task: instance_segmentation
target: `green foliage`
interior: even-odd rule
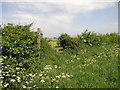
[[[86,31],[76,37],[71,37],[67,34],[61,34],[61,35],[58,39],[60,43],[60,46],[64,48],[65,49],[74,49],[75,50],[80,47],[82,48],[84,46],[93,46],[91,47],[95,46],[99,46],[103,44],[109,44],[118,43],[118,34],[115,33],[105,34],[104,35],[92,32],[90,32],[86,30]]]
[[[49,53],[55,52],[54,51],[48,43],[48,41],[46,39],[42,38],[41,40],[41,44],[40,47],[41,45],[40,52],[41,58],[42,58]]]
[[[93,32],[89,32],[86,30],[85,32],[80,35],[78,35],[78,36],[80,43],[90,46],[98,46],[102,44],[102,40],[101,35]]]
[[[72,49],[66,50],[65,51],[63,54],[59,54],[51,52],[52,53],[47,53],[43,58],[35,60],[38,61],[29,69],[29,73],[25,76],[27,80],[28,84],[25,83],[24,85],[27,88],[35,86],[35,88],[117,88],[118,80],[118,63],[117,65],[118,57],[118,51],[117,49],[118,45],[116,44],[112,44],[110,45],[102,45],[98,47],[87,47],[89,48],[83,47],[82,49],[78,49],[78,50],[80,54],[78,55],[70,53],[71,50],[72,52]],[[29,75],[29,78],[26,76]]]
[[[69,36],[69,35],[65,33],[66,34],[61,34],[61,35],[58,39],[60,43],[60,46],[64,48],[62,49],[75,49],[79,46],[78,39],[77,38],[73,38]]]
[[[118,34],[116,33],[112,33],[108,34],[109,33],[102,35],[102,42],[107,44],[118,43]]]
[[[8,61],[12,61],[13,60],[14,61],[12,58],[15,58],[15,61],[14,64],[15,62],[17,67],[18,66],[22,63],[24,65],[26,65],[27,62],[24,61],[25,59],[32,58],[36,56],[37,56],[38,49],[37,46],[37,36],[32,32],[30,32],[30,28],[31,24],[29,25],[24,26],[20,25],[14,25],[16,26],[9,24],[5,26],[4,27],[2,30],[2,54],[4,59],[5,57],[5,63],[9,63],[7,62],[11,63],[12,65],[12,63]]]
[[[23,87],[19,84],[21,83],[21,84],[25,82],[23,76],[25,75],[26,71],[35,61],[35,57],[38,57],[39,53],[39,50],[37,44],[37,36],[34,32],[30,32],[30,28],[32,24],[26,25],[25,26],[19,25],[7,24],[9,25],[5,25],[2,29],[2,53],[3,61],[2,59],[3,66],[2,71],[3,83],[3,87],[4,89],[8,88],[11,89],[15,88],[19,88]]]
[[[37,36],[33,33],[35,32],[30,32],[30,28],[31,24],[25,26],[8,24],[2,28],[3,32],[2,36],[3,42],[2,41],[3,47],[2,45],[3,53],[3,59],[0,59],[0,63],[2,60],[2,77],[3,81],[2,83],[3,89],[17,89],[22,88],[31,89],[36,88],[34,89],[41,88],[117,88],[118,82],[118,63],[117,65],[118,59],[118,52],[119,46],[117,42],[117,34],[113,33],[111,34],[107,34],[103,35],[91,32],[86,31],[80,35],[76,37],[71,37],[67,34],[63,34],[58,38],[60,42],[60,46],[64,48],[65,49],[62,53],[58,53],[54,50],[51,47],[46,39],[42,38],[41,43],[40,53],[37,51],[39,51],[37,47]],[[40,54],[40,57],[37,56]],[[53,41],[56,42],[58,41]]]

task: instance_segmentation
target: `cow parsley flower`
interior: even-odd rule
[[[9,84],[8,83],[3,86],[6,87],[9,85]]]
[[[42,79],[40,82],[43,83],[46,81]]]
[[[13,82],[17,81],[14,79],[9,80],[12,82]]]

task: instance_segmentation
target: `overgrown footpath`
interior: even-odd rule
[[[41,46],[40,51],[37,47],[37,36],[34,32],[30,32],[30,28],[31,24],[29,25],[24,26],[20,25],[13,25],[9,24],[3,27],[2,30],[2,51],[3,58],[1,59],[2,65],[2,71],[1,80],[2,87],[3,89],[32,88],[117,88],[118,86],[118,48],[119,50],[118,41],[118,36],[116,33],[106,34],[104,35],[86,31],[80,35],[79,35],[75,37],[71,37],[67,34],[61,34],[59,38],[58,46],[63,47],[63,52],[61,53],[56,52],[48,43],[48,42],[49,41],[44,38],[41,39]]]

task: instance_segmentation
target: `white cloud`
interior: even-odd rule
[[[16,0],[16,2],[22,2],[22,4],[18,3],[12,5],[14,5],[20,8],[27,8],[33,10],[38,10],[42,12],[42,11],[45,12],[49,12],[57,8],[58,8],[68,13],[74,13],[72,14],[77,13],[82,13],[95,10],[102,9],[113,6],[114,4],[114,2],[107,2],[111,0],[108,0],[104,0],[104,2],[100,1],[92,0],[94,1],[90,0],[58,0],[60,1],[56,0],[57,1],[53,0],[43,0],[45,1],[41,0],[37,1],[38,0],[28,0],[25,2],[24,0],[23,2],[20,0]],[[10,2],[14,2],[14,0],[9,0]],[[113,1],[118,1],[116,0],[112,0]],[[28,3],[30,4],[27,4]]]
[[[0,0],[3,2],[46,2],[44,1],[49,2],[77,2],[84,1],[97,2],[118,2],[120,0],[98,0],[100,1],[96,0]]]
[[[29,23],[34,22],[34,26],[32,27],[40,27],[45,34],[45,36],[50,36],[50,37],[54,36],[59,35],[59,33],[65,32],[70,34],[72,35],[75,31],[73,30],[76,30],[77,33],[80,33],[80,28],[83,29],[87,29],[83,27],[85,26],[79,26],[79,28],[75,25],[73,21],[77,16],[77,14],[87,13],[92,11],[106,8],[110,7],[114,5],[114,2],[110,2],[110,0],[104,0],[104,2],[95,2],[96,0],[91,1],[89,0],[63,0],[59,1],[51,0],[39,0],[39,2],[40,3],[29,3],[32,2],[38,2],[37,0],[26,0],[26,1],[26,3],[24,3],[25,1],[21,0],[15,0],[15,2],[22,2],[22,3],[12,3],[11,8],[14,5],[15,8],[18,8],[16,12],[15,10],[12,14],[7,14],[3,16],[3,22],[21,23]],[[14,2],[14,0],[9,0],[9,2]],[[36,13],[30,13],[34,11],[38,12]],[[8,0],[4,0],[4,2],[8,2]],[[23,11],[19,9],[24,9],[24,11]],[[105,1],[107,2],[109,3],[105,3]],[[26,10],[30,10],[29,12]],[[113,0],[116,1],[118,0]],[[47,13],[49,14],[44,14]],[[56,12],[58,13],[55,13]]]

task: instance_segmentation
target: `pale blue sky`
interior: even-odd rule
[[[87,29],[90,31],[92,31],[100,33],[105,33],[118,32],[118,3],[116,2],[84,2],[84,0],[80,0],[83,2],[76,2],[74,1],[73,3],[67,2],[26,2],[27,3],[21,2],[3,2],[2,5],[2,22],[5,23],[14,23],[19,24],[17,23],[26,24],[33,22],[34,22],[34,24],[32,28],[36,28],[34,29],[35,31],[37,27],[40,27],[45,37],[55,37],[60,35],[60,33],[67,33],[71,35],[72,36],[79,34]]]

